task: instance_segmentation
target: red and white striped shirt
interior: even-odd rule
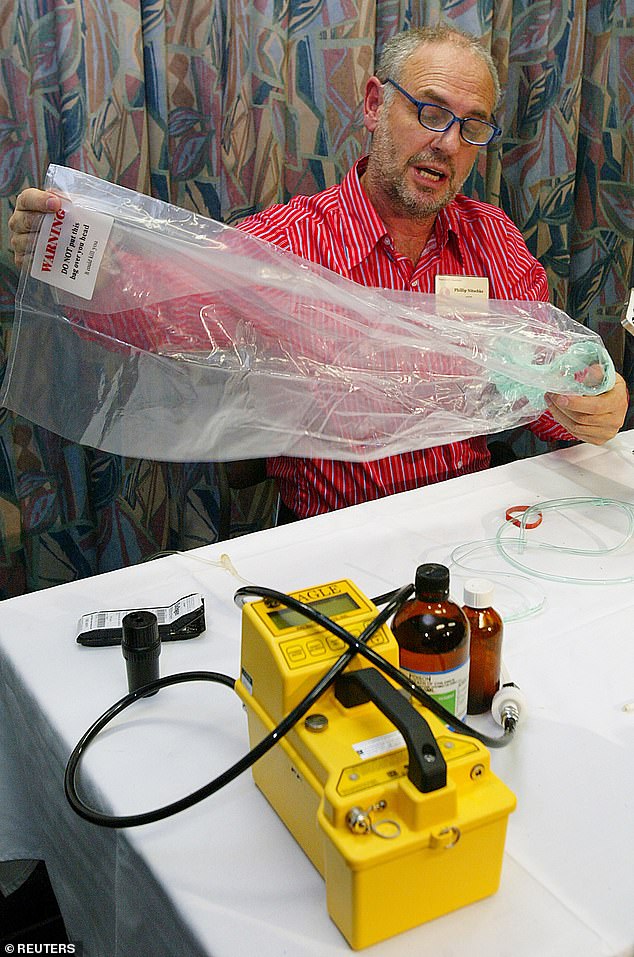
[[[435,275],[463,275],[487,277],[492,299],[547,301],[549,296],[545,270],[529,252],[519,230],[499,208],[460,195],[438,214],[431,236],[416,264],[395,250],[391,238],[359,181],[368,161],[364,157],[350,171],[341,184],[311,196],[297,196],[288,203],[273,206],[241,222],[237,227],[366,286],[434,293]],[[282,501],[296,515],[303,518],[484,469],[491,463],[485,436],[478,437],[364,463],[285,457],[268,459],[268,472],[278,480]],[[541,439],[569,439],[574,438],[547,413],[529,426]]]

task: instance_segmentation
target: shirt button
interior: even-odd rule
[[[411,286],[413,288],[417,288],[419,284],[419,280],[418,279],[414,279],[413,281],[412,279]]]

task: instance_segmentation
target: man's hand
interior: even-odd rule
[[[595,396],[558,395],[546,394],[548,407],[553,417],[578,439],[594,445],[602,445],[615,435],[623,424],[628,406],[627,388],[624,379],[617,374],[615,386],[609,391]]]
[[[15,209],[8,222],[11,234],[10,245],[13,251],[16,266],[21,267],[28,244],[30,235],[38,228],[42,214],[59,210],[62,204],[61,199],[53,193],[29,187],[19,194]]]

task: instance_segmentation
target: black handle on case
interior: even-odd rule
[[[420,792],[427,793],[446,786],[446,763],[427,721],[393,685],[375,668],[367,668],[344,673],[337,678],[335,684],[335,697],[346,708],[354,707],[372,700],[401,733],[407,746],[409,763],[408,778]]]

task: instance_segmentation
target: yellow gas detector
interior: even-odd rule
[[[327,907],[331,918],[353,948],[360,949],[496,892],[499,884],[508,815],[515,807],[515,796],[490,770],[489,751],[477,738],[457,733],[417,702],[410,702],[404,692],[358,654],[332,686],[280,742],[253,766],[253,779],[325,880]],[[286,605],[267,598],[243,605],[241,676],[235,687],[246,706],[251,747],[271,732],[347,649],[346,642]],[[378,615],[378,609],[347,579],[292,592],[292,596],[318,610],[356,636]],[[371,638],[368,645],[398,668],[398,645],[385,624]]]

